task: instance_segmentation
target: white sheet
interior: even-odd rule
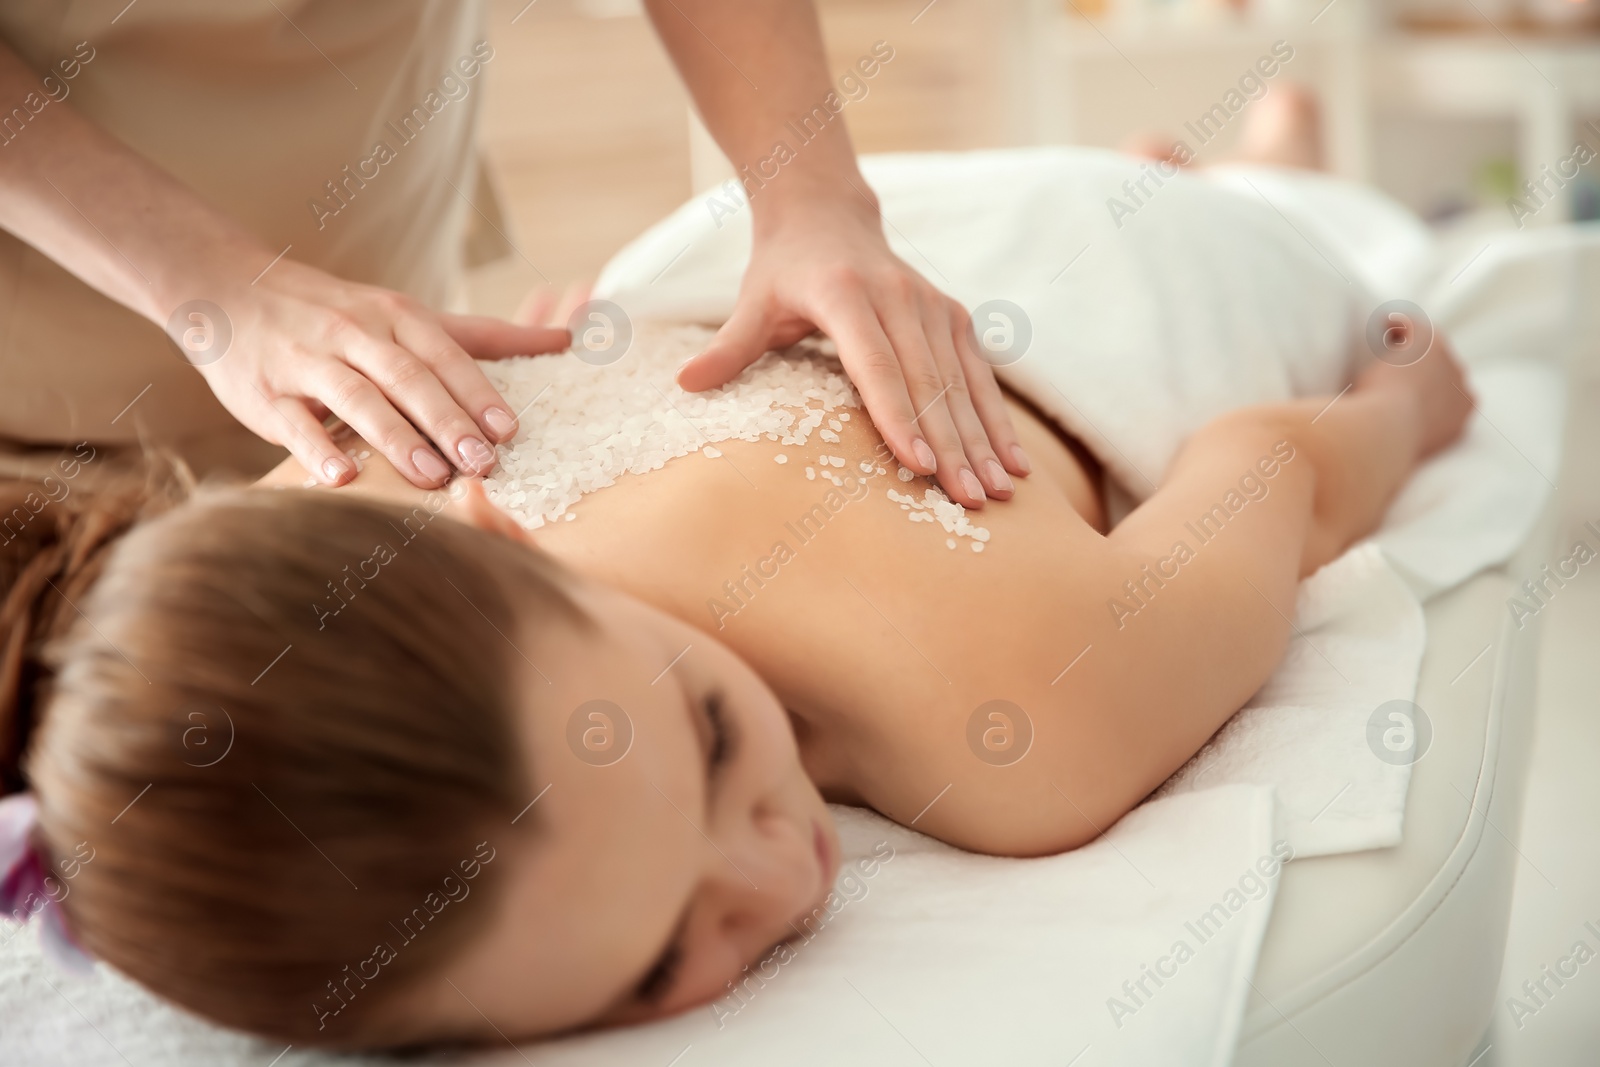
[[[474,1063],[552,1067],[624,1067],[750,1063],[781,1067],[832,1064],[915,1065],[1001,1063],[1019,1067],[1117,1063],[1220,1067],[1230,1060],[1247,985],[1275,896],[1283,845],[1274,850],[1270,791],[1237,786],[1144,805],[1096,843],[1067,855],[1027,861],[971,856],[860,809],[836,808],[850,883],[842,879],[835,912],[787,961],[759,968],[744,993],[661,1023],[541,1044],[522,1053],[503,1047],[464,1057]],[[237,1037],[177,1014],[103,968],[93,979],[73,979],[46,971],[31,929],[0,956],[0,1018],[5,1025],[0,1064],[37,1066],[98,1063],[173,1064],[265,1064],[284,1048]],[[336,1061],[294,1050],[277,1067]],[[1222,843],[1209,830],[1218,824],[1239,828]],[[1142,968],[1165,972],[1159,987]]]
[[[636,1067],[640,1064],[717,1064],[754,1063],[784,1067],[821,1064],[994,1064],[1143,1063],[1220,1066],[1230,1061],[1247,984],[1276,892],[1276,877],[1249,879],[1248,894],[1238,888],[1264,856],[1272,867],[1271,806],[1268,790],[1236,786],[1177,801],[1152,802],[1122,821],[1103,839],[1074,853],[1038,860],[1008,860],[963,853],[860,809],[835,808],[848,855],[867,855],[880,840],[895,850],[858,898],[743,1003],[735,998],[662,1024],[541,1045],[528,1050],[535,1061],[549,1067]],[[1146,997],[1121,988],[1158,964],[1173,975],[1160,987],[1145,979]],[[1185,926],[1219,903],[1227,910],[1202,929],[1206,942]],[[1207,829],[1218,824],[1240,827],[1220,848]],[[1162,962],[1180,941],[1188,942],[1193,958]],[[495,1062],[518,1063],[509,1053]]]

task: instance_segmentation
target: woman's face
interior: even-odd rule
[[[830,891],[840,860],[837,838],[823,800],[801,767],[788,717],[774,694],[737,656],[707,635],[621,593],[585,583],[576,595],[599,626],[590,633],[529,621],[514,640],[523,669],[520,727],[532,791],[516,826],[506,825],[499,857],[509,866],[490,921],[429,989],[419,990],[430,1028],[457,1035],[528,1037],[587,1024],[645,1020],[711,1001],[725,992],[725,985],[777,943],[793,937]]]

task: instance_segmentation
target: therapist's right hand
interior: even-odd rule
[[[212,300],[226,315],[232,338],[217,358],[204,354],[220,324],[181,316],[169,325],[169,334],[205,377],[216,396],[239,421],[265,439],[288,449],[303,467],[326,485],[339,485],[353,477],[356,467],[323,425],[330,413],[345,422],[419,488],[438,488],[457,471],[480,476],[495,466],[494,445],[512,438],[518,419],[474,361],[555,352],[570,346],[568,330],[522,325],[489,317],[438,313],[405,294],[345,280],[284,258],[251,285],[226,288]]]

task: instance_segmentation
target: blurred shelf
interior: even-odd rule
[[[1036,143],[1072,143],[1104,84],[1106,62],[1126,62],[1156,89],[1141,61],[1162,62],[1188,55],[1213,62],[1220,71],[1231,55],[1267,50],[1278,39],[1318,58],[1293,75],[1314,85],[1324,103],[1329,155],[1335,172],[1359,181],[1373,177],[1374,125],[1379,114],[1404,114],[1430,119],[1495,118],[1512,120],[1517,130],[1516,160],[1521,178],[1535,178],[1572,155],[1579,119],[1600,115],[1600,35],[1574,26],[1557,31],[1533,23],[1505,23],[1503,34],[1494,23],[1395,26],[1391,9],[1379,0],[1337,0],[1290,9],[1285,2],[1233,15],[1220,11],[1204,19],[1179,21],[1114,9],[1092,21],[1063,0],[1017,0],[1028,14],[1018,40],[1026,69],[1020,78]],[[1558,222],[1570,216],[1570,190],[1562,187],[1551,198],[1562,202],[1558,209],[1538,212],[1537,225]],[[1584,135],[1592,145],[1600,144],[1600,125],[1590,124]]]
[[[1263,47],[1283,38],[1297,45],[1305,41],[1334,40],[1354,32],[1334,19],[1325,26],[1308,26],[1274,18],[1258,17],[1188,23],[1114,18],[1093,21],[1067,13],[1071,21],[1049,20],[1041,28],[1048,45],[1064,57],[1085,58],[1122,53],[1151,54],[1240,51]]]
[[[1419,106],[1442,114],[1520,115],[1530,106],[1548,106],[1554,98],[1568,111],[1600,109],[1600,38],[1559,39],[1546,37],[1500,38],[1489,35],[1389,34],[1375,41],[1377,62],[1373,65],[1372,94],[1379,105]]]

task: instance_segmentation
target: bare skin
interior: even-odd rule
[[[1306,87],[1290,82],[1272,85],[1266,94],[1253,104],[1237,148],[1231,158],[1238,162],[1319,171],[1325,168],[1321,110],[1315,94]],[[1120,144],[1120,150],[1130,155],[1186,168],[1195,161],[1169,133],[1148,131],[1131,135]]]

